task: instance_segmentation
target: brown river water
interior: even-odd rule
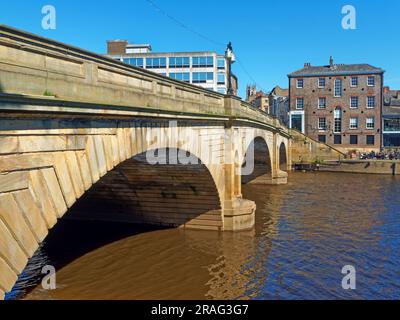
[[[55,227],[21,276],[13,291],[7,295],[7,299],[361,299],[400,299],[400,177],[331,173],[292,173],[289,177],[289,184],[281,186],[249,185],[243,187],[243,197],[256,201],[257,206],[255,230],[246,232],[224,233],[167,229],[107,222],[83,222],[64,220]],[[56,266],[57,290],[42,290],[40,270],[46,263]],[[344,265],[353,265],[357,272],[357,290],[344,290],[341,285],[343,276],[341,271]]]

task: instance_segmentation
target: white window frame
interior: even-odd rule
[[[299,78],[297,79],[296,80],[296,88],[299,89],[303,89],[304,87],[304,78]],[[302,81],[302,86],[299,86],[299,82]]]
[[[354,87],[352,88],[358,87],[359,81],[359,80],[358,76],[353,76],[351,77],[350,78],[350,87]],[[355,85],[353,85],[353,79],[356,79],[357,84]]]
[[[375,117],[367,117],[366,120],[366,129],[369,130],[374,130],[375,128]],[[369,127],[369,123],[370,124],[368,120],[371,120],[372,118],[372,123],[373,127]]]
[[[327,124],[326,117],[319,117],[318,120],[318,130],[321,131],[326,131],[327,129]],[[321,121],[323,118],[325,122],[323,128],[321,125]]]
[[[339,98],[343,96],[343,81],[340,79],[335,79],[334,84],[334,96],[335,98]],[[339,82],[340,82],[341,89],[340,91],[340,95],[336,95],[336,83]]]
[[[375,76],[368,76],[367,79],[367,86],[370,87],[375,87],[376,83],[376,79]],[[373,85],[370,85],[369,82],[370,78],[373,78]]]
[[[319,97],[318,100],[318,109],[326,109],[327,107],[327,98],[325,97]],[[320,103],[322,98],[323,99],[325,100],[325,105],[323,106],[322,107]]]
[[[343,129],[343,112],[342,108],[338,107],[333,111],[334,117],[334,130],[333,130],[335,134],[339,134],[342,133]],[[337,130],[337,124],[340,125],[340,130]]]
[[[300,115],[302,120],[302,129],[301,131],[304,135],[305,131],[305,114],[304,110],[297,110],[295,111],[290,111],[289,114],[289,128],[292,128],[292,116],[295,115]]]
[[[366,101],[366,105],[367,109],[374,109],[376,106],[376,96],[367,96]],[[369,106],[369,98],[372,97],[374,98],[374,106],[370,107],[372,106]]]
[[[359,126],[359,122],[358,117],[350,117],[349,122],[349,129],[353,130],[357,130]],[[353,120],[355,120],[355,126],[353,126],[352,121]]]
[[[359,97],[357,96],[351,96],[350,99],[350,109],[358,109],[359,107]],[[352,106],[352,98],[357,98],[357,106],[355,107]]]
[[[304,98],[302,97],[298,98],[296,98],[296,110],[304,110]],[[300,108],[298,107],[300,98],[303,102],[303,106]]]
[[[322,77],[323,78],[318,78],[317,82],[318,84],[318,88],[325,88],[326,86],[326,78]],[[324,84],[322,87],[320,84],[320,80],[324,80]]]

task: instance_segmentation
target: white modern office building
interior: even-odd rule
[[[126,41],[120,40],[115,40],[107,42],[107,56],[116,59],[133,66],[144,68],[168,77],[196,85],[221,93],[226,94],[228,87],[227,64],[225,56],[212,51],[192,52],[174,52],[156,53],[152,52],[152,47],[148,44],[130,44]],[[237,79],[233,75],[232,84],[233,90],[237,95]]]

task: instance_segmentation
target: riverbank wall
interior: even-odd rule
[[[292,160],[293,165],[299,164],[303,164],[318,163],[331,160],[338,161],[345,159],[345,154],[338,150],[326,144],[322,143],[310,138],[309,137],[294,129],[291,129],[290,133],[292,138],[291,142],[291,146]]]
[[[365,174],[373,174],[396,175],[400,175],[400,160],[343,160],[341,161],[326,161],[316,166],[314,169],[318,171],[331,172],[360,173]]]

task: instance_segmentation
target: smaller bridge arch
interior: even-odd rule
[[[287,171],[288,169],[288,152],[286,146],[284,142],[281,142],[280,146],[279,147],[279,169],[282,171]]]
[[[272,179],[272,156],[267,142],[262,136],[257,136],[252,140],[247,148],[243,158],[242,165],[242,183],[245,184],[251,183],[252,184],[261,184],[266,183]]]

